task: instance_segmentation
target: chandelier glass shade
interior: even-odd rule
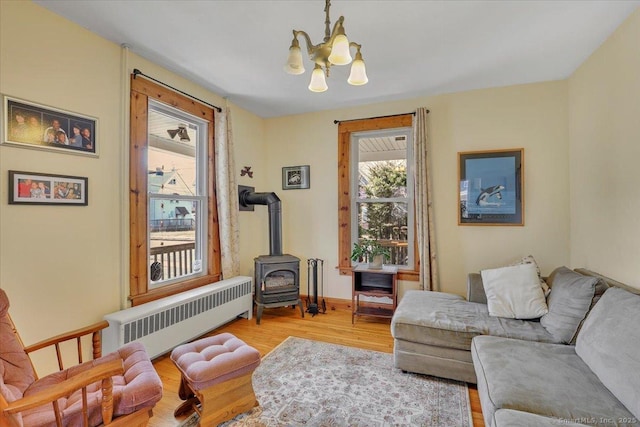
[[[330,66],[352,64],[348,83],[352,85],[365,85],[368,81],[365,65],[361,52],[361,44],[348,41],[343,24],[344,20],[342,15],[336,22],[332,31],[330,31],[331,23],[329,14],[330,0],[326,0],[325,9],[325,36],[322,43],[314,45],[306,31],[293,30],[293,39],[289,50],[289,54],[284,69],[288,73],[294,75],[304,74],[305,70],[298,36],[302,36],[306,44],[308,57],[315,63],[308,89],[314,92],[325,92],[328,88],[325,77],[330,77]],[[356,50],[355,60],[353,61],[350,50],[353,46]]]

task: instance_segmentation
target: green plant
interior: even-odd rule
[[[355,243],[351,254],[351,260],[356,261],[360,261],[371,262],[375,256],[382,255],[386,259],[390,259],[390,253],[389,249],[384,247],[376,240],[362,239],[361,241]]]

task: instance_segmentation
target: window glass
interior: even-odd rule
[[[354,134],[353,155],[357,161],[352,164],[358,169],[351,172],[357,178],[352,181],[357,188],[353,192],[353,224],[358,226],[352,228],[352,243],[373,240],[388,250],[389,256],[384,263],[413,268],[413,198],[412,180],[408,170],[408,161],[412,148],[407,144],[411,136],[411,129],[394,129],[393,132],[385,131]]]
[[[206,151],[199,149],[207,139],[201,133],[206,133],[206,127],[179,111],[173,111],[169,107],[150,102],[148,129],[149,146],[147,152],[147,187],[148,191],[149,281],[149,288],[161,286],[192,276],[200,274],[203,270],[203,255],[206,251],[203,230],[206,226],[202,215],[206,192],[204,183],[200,176],[205,169],[202,159]]]

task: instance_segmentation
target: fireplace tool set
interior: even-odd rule
[[[308,268],[307,276],[308,278],[307,303],[307,312],[314,316],[319,313],[324,314],[326,313],[326,304],[323,293],[324,281],[323,267],[324,263],[323,259],[312,258],[307,260]],[[321,305],[319,302],[319,287],[322,298]],[[321,273],[317,273],[319,269]]]

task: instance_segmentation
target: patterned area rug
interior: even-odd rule
[[[422,375],[405,373],[393,367],[393,355],[298,338],[289,337],[265,357],[253,376],[253,384],[260,406],[223,424],[226,427],[249,426],[303,426],[308,427],[333,426],[337,427],[356,426],[368,427],[398,425],[403,426],[415,426],[472,427],[472,423],[467,384]],[[197,415],[193,414],[179,426],[185,427],[197,426]]]

